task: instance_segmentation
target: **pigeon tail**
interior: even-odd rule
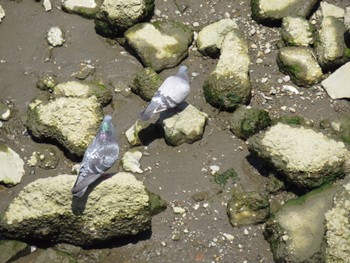
[[[146,121],[153,117],[154,115],[163,110],[159,110],[160,104],[156,102],[152,101],[151,101],[149,105],[139,114],[139,117],[141,121]]]
[[[80,198],[84,195],[88,187],[86,187],[83,189],[79,191],[76,190],[74,186],[72,189],[72,195]]]
[[[73,195],[73,196],[82,197],[86,191],[89,185],[91,184],[98,179],[101,175],[102,174],[94,174],[88,173],[86,168],[83,165],[82,168],[81,168],[77,179],[74,186],[71,191]]]

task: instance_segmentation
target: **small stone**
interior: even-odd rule
[[[5,12],[1,5],[0,6],[0,24],[2,20],[5,16]]]
[[[47,35],[47,40],[50,45],[54,47],[61,46],[65,43],[64,34],[60,27],[56,26],[55,27],[51,27]]]
[[[184,208],[176,206],[173,207],[173,212],[176,214],[184,214],[186,211]]]
[[[283,241],[287,241],[289,238],[289,236],[287,235],[283,235],[282,238]]]
[[[246,229],[244,229],[244,235],[249,235],[249,231]]]
[[[51,11],[52,9],[52,5],[50,1],[51,0],[44,0],[43,2],[43,6],[46,12],[47,11]]]
[[[229,241],[233,241],[234,240],[234,236],[230,234],[224,233],[223,236]]]
[[[161,14],[161,10],[157,9],[154,10],[154,15],[159,17]]]
[[[198,27],[199,25],[199,23],[198,22],[194,22],[193,25],[194,27]]]
[[[256,61],[257,64],[262,64],[263,62],[264,61],[260,58],[259,57]]]
[[[209,167],[211,171],[211,175],[215,175],[220,169],[220,167],[216,165],[212,165]]]

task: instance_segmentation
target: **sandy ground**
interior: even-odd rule
[[[168,146],[163,139],[156,140],[146,147],[139,149],[150,154],[141,159],[142,168],[148,168],[146,172],[137,176],[152,191],[158,194],[169,203],[169,209],[153,218],[151,233],[124,243],[109,244],[109,255],[104,262],[273,262],[269,246],[262,236],[263,225],[233,228],[229,223],[226,213],[226,206],[233,183],[229,183],[222,189],[215,184],[211,175],[202,171],[212,165],[218,165],[221,172],[233,167],[239,175],[239,185],[246,189],[263,191],[266,186],[266,179],[249,162],[248,153],[245,142],[234,137],[228,130],[229,113],[218,111],[205,102],[202,89],[203,82],[213,69],[218,60],[203,57],[196,50],[191,50],[189,56],[183,63],[189,67],[191,91],[187,101],[207,113],[210,117],[202,140],[190,145],[185,144],[177,147]],[[113,82],[130,83],[133,74],[142,68],[140,62],[117,44],[113,45],[103,37],[95,33],[93,21],[74,15],[65,13],[58,8],[60,0],[52,1],[54,7],[51,12],[45,12],[40,3],[28,0],[19,1],[0,0],[0,3],[5,10],[6,16],[0,26],[0,98],[2,102],[11,101],[17,111],[16,115],[0,130],[0,138],[20,154],[22,158],[29,158],[41,142],[33,139],[28,136],[23,125],[28,104],[40,92],[35,85],[38,78],[45,73],[55,74],[60,82],[72,80],[71,73],[78,71],[81,62],[90,61],[96,68],[95,79],[101,81],[113,89],[108,83]],[[266,109],[275,117],[285,115],[301,115],[317,123],[323,119],[333,119],[350,110],[348,101],[332,101],[321,88],[298,88],[301,93],[297,95],[279,94],[266,101],[261,94],[269,95],[270,87],[280,87],[284,84],[294,85],[290,82],[278,83],[285,76],[279,72],[275,62],[276,54],[276,42],[280,39],[278,29],[258,25],[251,19],[250,1],[191,1],[188,9],[181,15],[177,14],[174,2],[170,0],[155,0],[156,8],[169,19],[186,22],[197,32],[205,25],[226,17],[236,18],[240,29],[244,31],[249,42],[251,59],[250,73],[253,89],[252,106]],[[123,133],[135,122],[138,112],[147,104],[134,94],[126,96],[120,93],[114,93],[113,103],[104,109],[106,114],[111,114],[116,122],[122,154],[129,148]],[[35,179],[65,173],[70,173],[71,167],[77,160],[71,160],[61,152],[61,161],[59,167],[54,170],[33,169],[25,166],[26,173],[21,183],[15,187],[0,190],[0,213],[4,210],[12,199],[24,186]],[[61,26],[65,32],[66,43],[63,47],[55,48],[50,56],[49,47],[45,38],[50,26]],[[172,205],[180,206],[186,209],[186,213],[182,215],[173,214]],[[200,202],[196,202],[193,197],[197,192],[207,198]],[[175,73],[177,68],[161,72],[163,78]],[[234,240],[226,240],[225,234],[234,235]],[[180,235],[178,242],[171,239],[174,234]],[[334,1],[344,8],[346,1]],[[120,169],[116,164],[110,171],[115,172]],[[261,64],[256,63],[258,57],[263,59]],[[34,258],[42,249],[30,256]],[[18,262],[29,262],[27,258]],[[285,110],[280,108],[286,106]]]

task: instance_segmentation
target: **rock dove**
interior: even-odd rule
[[[72,189],[73,196],[82,197],[90,184],[96,180],[107,170],[115,163],[118,157],[119,151],[119,147],[116,136],[116,131],[111,121],[112,119],[111,115],[106,115],[103,120],[98,132],[92,142],[88,147],[84,155],[83,159],[82,164],[79,171],[78,177]]]
[[[152,117],[157,113],[170,109],[175,107],[182,102],[183,102],[188,95],[190,91],[190,87],[188,78],[187,73],[187,66],[181,66],[178,72],[175,76],[171,76],[166,79],[152,98],[150,103],[148,105],[139,115],[140,120],[145,121],[149,120]]]

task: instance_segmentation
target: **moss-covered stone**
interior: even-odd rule
[[[137,94],[143,99],[149,102],[161,85],[163,81],[163,80],[156,72],[156,71],[151,68],[144,68],[136,74],[132,84],[131,89],[135,94]]]
[[[0,103],[0,121],[6,121],[10,119],[12,114],[11,114],[12,112],[10,108],[5,104],[1,102]]]
[[[20,257],[30,253],[30,248],[28,244],[26,243],[14,240],[0,240],[0,252],[1,250],[0,257],[0,262],[12,262],[19,258]]]
[[[334,194],[339,190],[339,185],[335,186],[331,186],[327,185],[298,198],[287,201],[284,206],[280,209],[267,221],[265,229],[264,235],[270,244],[276,262],[325,262],[325,241],[324,237],[325,227],[324,229],[325,212],[332,206]]]
[[[47,74],[42,76],[38,79],[38,80],[36,84],[37,88],[46,91],[52,91],[54,87],[58,84],[56,77],[53,75]]]
[[[271,125],[271,119],[267,111],[254,108],[247,107],[242,105],[237,108],[234,112],[231,117],[230,124],[230,129],[233,134],[240,138],[245,140],[254,134],[266,128]]]
[[[53,92],[54,96],[56,97],[79,98],[87,98],[92,96],[96,97],[100,104],[104,106],[111,102],[112,98],[112,93],[107,87],[102,84],[94,82],[72,81],[67,82],[59,84],[54,87]]]
[[[45,263],[49,262],[56,263],[63,263],[61,262],[70,263],[77,263],[77,259],[69,254],[65,252],[60,251],[53,248],[48,248],[41,252],[39,256],[36,258],[35,263]]]
[[[214,181],[217,184],[223,187],[224,186],[225,186],[229,178],[230,180],[230,177],[233,181],[237,181],[238,180],[238,176],[234,169],[232,168],[230,169],[229,169],[224,172],[219,174],[215,174]]]
[[[188,54],[188,48],[191,44],[193,40],[193,31],[187,26],[179,22],[173,21],[158,21],[153,23],[140,23],[127,30],[124,35],[129,46],[135,50],[144,66],[153,68],[154,70],[158,72],[164,69],[174,67],[180,63]]]
[[[261,23],[269,23],[280,22],[284,17],[291,16],[300,16],[306,18],[311,12],[314,7],[318,2],[317,0],[294,0],[292,1],[288,0],[251,0],[252,15],[253,19]]]
[[[68,149],[71,153],[82,156],[95,135],[103,118],[103,111],[101,105],[97,100],[95,96],[89,97],[84,99],[72,97],[71,98],[61,97],[56,99],[50,100],[46,97],[40,96],[36,98],[29,104],[27,112],[27,120],[26,125],[31,133],[36,137],[43,139],[44,138],[49,138],[55,140]]]
[[[163,209],[162,203],[155,194],[150,201],[150,195],[145,186],[130,173],[119,173],[106,180],[98,180],[87,189],[87,194],[81,198],[73,198],[70,190],[76,180],[76,176],[68,175],[61,175],[54,177],[39,179],[26,186],[10,204],[0,218],[0,232],[7,238],[19,238],[23,240],[51,242],[65,242],[79,246],[95,246],[102,242],[106,242],[119,237],[134,235],[150,229],[152,215]]]
[[[322,70],[311,48],[303,47],[285,47],[280,49],[277,58],[277,62],[281,71],[286,74],[290,75],[292,81],[299,85],[308,87],[317,83],[321,81],[323,75]]]
[[[206,101],[213,106],[223,110],[234,110],[240,104],[244,104],[248,103],[251,97],[251,85],[249,77],[249,67],[250,59],[248,53],[248,48],[246,40],[242,32],[235,30],[228,32],[222,44],[221,55],[217,65],[215,69],[204,82],[203,87],[204,94]]]
[[[290,116],[288,116],[284,115],[286,116],[280,116],[282,117],[275,118],[272,120],[272,124],[274,125],[278,123],[288,124],[293,125],[301,125],[306,126],[307,122],[304,118],[305,117],[299,116],[294,116],[296,115]]]
[[[325,135],[310,128],[306,128],[301,126],[295,126],[279,123],[266,130],[253,136],[248,139],[248,147],[249,151],[271,165],[280,172],[288,182],[301,188],[307,189],[314,188],[333,181],[345,175],[345,162],[350,155],[344,143],[333,139]]]
[[[283,18],[281,31],[282,37],[286,45],[291,46],[303,46],[307,47],[311,44],[313,44],[314,40],[313,34],[314,30],[313,26],[305,18],[301,17],[292,17],[288,16]]]
[[[264,194],[257,192],[247,192],[240,190],[235,189],[232,193],[232,197],[227,205],[227,212],[231,225],[235,227],[261,223],[266,221],[268,219],[270,211],[268,197]]]
[[[119,35],[129,28],[145,19],[153,12],[154,6],[154,0],[104,0],[103,4],[95,16],[95,28],[98,33],[104,36],[114,37],[119,34]]]

